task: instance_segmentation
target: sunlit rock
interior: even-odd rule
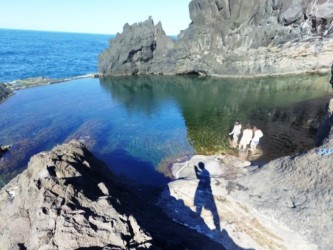
[[[329,249],[333,245],[332,236],[333,200],[330,193],[333,187],[333,165],[332,130],[325,143],[319,147],[302,154],[280,158],[260,167],[256,165],[252,166],[236,157],[232,156],[196,156],[186,162],[174,164],[172,171],[176,179],[168,185],[162,194],[160,204],[170,217],[182,224],[204,234],[222,244],[228,249],[246,248],[250,249]],[[328,125],[332,126],[332,119],[328,119]]]
[[[83,145],[77,141],[71,141],[70,143],[55,147],[52,151],[41,153],[31,158],[28,168],[9,183],[0,191],[0,249],[15,249],[19,246],[29,249],[57,249],[98,248],[109,247],[119,249],[142,249],[151,247],[151,237],[144,232],[132,215],[123,213],[119,206],[119,201],[111,195],[113,177],[105,165],[91,155]]]
[[[165,35],[161,25],[154,26],[152,19],[131,25],[126,24],[122,33],[110,42],[110,46],[99,56],[99,70],[103,75],[132,74],[180,74],[244,76],[282,74],[289,73],[328,71],[331,64],[333,52],[332,26],[333,14],[333,1],[320,0],[274,1],[259,0],[255,1],[241,0],[222,1],[210,0],[192,0],[189,4],[189,11],[191,22],[188,28],[179,34],[177,40],[173,41]]]

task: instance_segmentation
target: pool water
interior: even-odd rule
[[[0,161],[0,186],[5,184],[11,178],[24,169],[32,155],[74,138],[82,140],[95,155],[106,162],[115,174],[123,176],[133,182],[152,185],[162,185],[168,180],[158,170],[161,166],[195,154],[207,154],[232,151],[228,146],[228,134],[231,130],[235,120],[240,120],[244,124],[248,122],[260,128],[264,134],[261,144],[266,160],[293,153],[313,146],[313,139],[316,127],[324,116],[324,105],[328,102],[331,92],[328,75],[318,76],[305,76],[253,79],[249,80],[204,78],[186,76],[134,76],[99,79],[84,79],[21,90],[0,105],[0,145],[13,144],[12,149]]]

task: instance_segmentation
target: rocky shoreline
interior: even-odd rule
[[[332,191],[333,187],[333,98],[329,104],[327,118],[320,127],[317,140],[318,146],[305,152],[280,158],[259,166],[230,155],[196,156],[185,162],[173,164],[172,171],[174,178],[163,191],[141,186],[132,186],[113,175],[105,164],[94,157],[82,143],[74,140],[32,157],[27,168],[0,190],[0,249],[264,249],[332,249],[333,207]],[[189,6],[192,23],[187,30],[181,32],[177,41],[166,36],[160,23],[155,25],[151,18],[142,23],[124,26],[124,31],[110,42],[110,47],[99,56],[99,69],[102,75],[165,74],[190,74],[207,76],[252,77],[291,74],[302,72],[328,72],[333,52],[333,4],[332,0],[258,1],[237,0],[233,1],[192,0]],[[59,82],[55,80],[40,78],[0,86],[0,101],[4,100],[14,92],[10,89],[17,89]]]
[[[43,152],[31,158],[27,168],[0,190],[0,249],[80,249],[86,248],[94,249],[223,249],[220,245],[206,237],[184,227],[166,217],[162,210],[154,205],[158,192],[149,188],[126,185],[110,173],[109,169],[89,152],[83,144],[77,141],[73,141],[56,147],[51,152]]]
[[[143,187],[132,187],[126,183],[118,181],[98,160],[93,157],[81,143],[75,142],[59,146],[48,153],[42,153],[31,159],[28,169],[14,179],[0,191],[0,218],[7,218],[0,223],[0,248],[9,249],[17,246],[31,248],[49,244],[50,249],[70,249],[82,247],[94,247],[98,249],[224,249],[276,249],[330,249],[333,243],[330,237],[331,233],[332,203],[331,199],[333,154],[326,155],[333,146],[333,134],[331,130],[333,119],[332,114],[321,126],[317,142],[319,147],[297,155],[280,158],[262,166],[248,166],[235,157],[222,155],[210,156],[195,156],[190,161],[180,164],[175,164],[173,169],[175,180],[169,183],[160,197],[160,190],[153,190]],[[203,188],[198,190],[200,179],[195,175],[194,167],[203,162],[210,175],[210,190]],[[104,218],[114,217],[117,222],[116,231],[104,224],[112,223]],[[100,231],[118,235],[111,239],[99,238]],[[71,190],[68,200],[69,208],[60,202],[67,197],[63,190]],[[216,233],[216,219],[218,215],[220,223],[220,231]],[[86,187],[94,193],[95,199],[86,194]],[[199,215],[197,211],[198,201],[204,208]],[[68,248],[60,239],[66,239],[72,244]],[[38,189],[37,185],[39,179],[44,180],[42,188]],[[330,115],[333,108],[333,100],[327,107]],[[51,203],[47,203],[49,192],[53,194]],[[104,209],[119,212],[110,214],[104,212]],[[212,196],[208,205],[202,200]],[[52,231],[55,235],[46,241]],[[160,209],[154,205],[159,200]],[[213,200],[217,209],[211,207]]]
[[[75,80],[87,78],[98,78],[100,77],[98,73],[94,73],[96,74],[90,74],[79,76],[74,77],[57,79],[53,79],[45,77],[39,77],[17,80],[10,82],[0,83],[0,103],[4,101],[12,95],[14,95],[16,90],[24,89],[26,88],[35,87],[52,84],[60,83]]]
[[[31,87],[43,86],[44,85],[60,83],[75,80],[87,78],[99,78],[99,74],[95,73],[97,74],[90,74],[72,77],[67,78],[53,79],[46,77],[40,77],[30,78],[12,81],[13,82],[8,82],[4,83],[5,86],[12,91]]]
[[[258,249],[324,249],[331,249],[333,242],[330,236],[332,232],[332,210],[333,204],[331,196],[333,173],[331,168],[333,164],[333,114],[333,97],[326,106],[327,116],[319,128],[316,138],[316,147],[303,153],[279,158],[261,166],[241,161],[237,158],[226,155],[204,156],[195,156],[187,162],[174,164],[172,171],[176,180],[170,183],[163,193],[160,202],[167,214],[175,220],[196,230],[223,244],[228,249],[234,249],[248,247]],[[210,185],[208,189],[200,188],[200,183],[202,179],[195,174],[195,166],[204,165],[210,176]],[[223,228],[222,233],[216,234],[217,218],[223,226],[217,226]],[[201,212],[197,211],[198,204],[205,207],[207,211]],[[210,203],[206,204],[202,200],[211,197]],[[195,216],[197,221],[192,221]]]
[[[112,175],[104,164],[93,156],[82,143],[75,141],[55,147],[51,152],[43,152],[31,158],[27,169],[12,180],[0,192],[0,217],[5,219],[0,221],[0,249],[38,249],[45,245],[50,249],[72,249],[92,247],[96,249],[265,249],[329,249],[333,244],[331,237],[333,202],[331,195],[333,188],[333,174],[331,168],[333,164],[333,114],[330,114],[321,127],[319,135],[320,146],[298,155],[284,157],[274,160],[263,166],[257,166],[230,155],[195,156],[186,162],[174,164],[172,170],[175,180],[171,181],[163,192],[146,187],[131,186]],[[327,107],[331,111],[333,99]],[[154,204],[159,199],[159,208]]]
[[[325,138],[319,146],[306,152],[291,156],[284,157],[274,160],[263,166],[252,165],[235,157],[226,155],[204,156],[195,156],[186,162],[174,164],[172,171],[176,180],[170,182],[162,194],[160,203],[168,215],[178,222],[204,234],[222,244],[228,249],[246,248],[257,249],[331,249],[333,245],[332,234],[333,203],[331,191],[333,187],[333,129],[332,131],[333,117],[331,111],[328,117],[323,123],[318,137]],[[206,179],[196,173],[199,165],[207,175]],[[198,207],[204,207],[202,211]],[[333,103],[333,98],[329,104]]]

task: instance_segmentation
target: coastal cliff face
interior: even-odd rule
[[[125,24],[123,34],[117,34],[116,38],[110,41],[110,46],[99,56],[99,69],[102,74],[178,74],[231,75],[244,76],[255,75],[292,73],[315,71],[328,71],[333,53],[333,29],[332,25],[333,15],[333,0],[296,0],[292,1],[284,0],[257,0],[253,1],[239,0],[192,0],[189,5],[190,17],[192,21],[188,28],[180,33],[177,40],[172,40],[166,36],[160,23],[155,26],[151,18],[143,23],[131,25]]]

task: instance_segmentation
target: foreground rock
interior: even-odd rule
[[[333,201],[331,191],[333,187],[333,131],[326,130],[327,136],[322,145],[302,154],[280,158],[261,167],[255,166],[244,167],[243,163],[238,158],[231,156],[196,156],[186,163],[173,165],[173,173],[176,178],[163,193],[161,200],[161,204],[170,217],[183,224],[203,233],[221,243],[228,249],[246,248],[263,249],[332,249],[333,243],[332,234],[333,220]],[[331,129],[333,122],[333,115],[327,119],[322,128]]]
[[[69,143],[55,147],[52,151],[41,153],[31,158],[28,168],[9,183],[0,192],[0,249],[147,249],[186,249],[211,250],[224,249],[221,245],[211,240],[207,237],[176,223],[166,216],[160,208],[154,204],[160,192],[152,187],[138,186],[133,186],[125,180],[112,176],[106,166],[98,160],[78,141],[70,141]]]
[[[25,247],[29,249],[72,249],[94,247],[109,247],[113,249],[133,249],[146,248],[150,246],[151,237],[140,228],[133,216],[119,212],[117,199],[111,195],[111,189],[112,177],[105,166],[97,160],[79,142],[73,141],[68,144],[56,147],[51,152],[39,154],[30,159],[28,169],[15,178],[0,191],[0,249],[21,249]]]
[[[130,25],[126,24],[122,34],[117,34],[116,38],[110,41],[110,46],[99,56],[99,70],[103,75],[128,74],[186,74],[215,75],[233,75],[242,76],[293,73],[306,72],[329,71],[333,50],[332,28],[333,12],[333,0],[300,0],[294,1],[284,0],[280,1],[266,0],[249,1],[245,0],[218,1],[214,0],[192,0],[189,5],[190,17],[192,21],[188,28],[180,33],[176,42],[166,36],[160,23],[155,25],[151,19],[138,24]]]

